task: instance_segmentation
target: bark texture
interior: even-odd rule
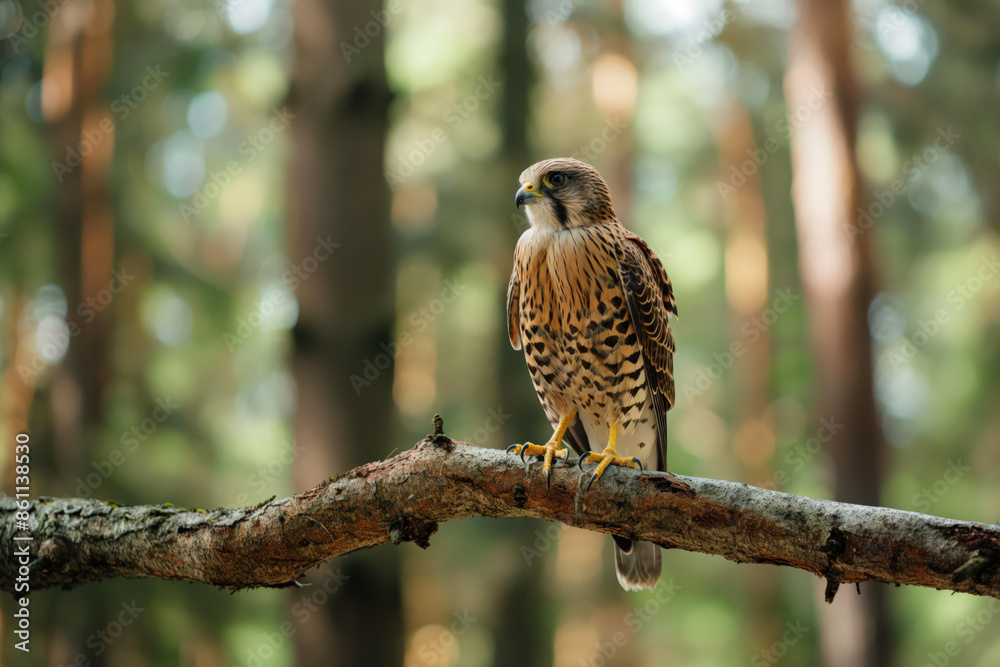
[[[828,600],[839,584],[867,581],[925,586],[1000,598],[1000,526],[952,520],[916,513],[802,497],[731,482],[612,467],[588,493],[581,492],[579,469],[565,465],[556,469],[548,492],[538,463],[522,464],[516,456],[435,436],[388,460],[366,464],[294,497],[271,500],[250,508],[203,511],[160,506],[121,506],[98,500],[42,498],[32,503],[27,532],[17,533],[14,499],[0,499],[0,550],[4,562],[18,563],[15,548],[29,544],[29,579],[32,590],[58,586],[68,588],[113,577],[150,577],[200,582],[231,589],[292,586],[304,570],[341,554],[390,542],[414,542],[425,549],[439,522],[476,515],[492,517],[527,516],[690,551],[719,555],[736,562],[773,564],[799,568],[828,579]],[[0,590],[12,592],[18,575],[16,567],[0,573]],[[13,540],[16,534],[32,536],[31,542]]]

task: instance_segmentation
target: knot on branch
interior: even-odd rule
[[[847,548],[846,533],[836,524],[840,522],[835,517],[833,526],[824,544],[820,547],[820,551],[826,554],[828,560],[827,565],[823,572],[827,580],[824,597],[826,603],[832,603],[839,588],[840,583],[836,575],[842,569],[835,563]]]
[[[831,605],[840,586],[840,583],[828,575],[824,596],[825,602]]]
[[[952,576],[953,584],[971,580],[974,584],[989,585],[1000,569],[1000,539],[995,532],[985,530],[981,527],[956,523],[952,525],[945,526],[938,529],[943,536],[953,540],[962,547],[972,553],[967,560],[954,570]]]
[[[432,521],[428,522],[409,516],[404,516],[396,519],[390,526],[390,537],[393,543],[397,545],[405,541],[412,541],[425,550],[430,546],[429,541],[430,536],[438,530],[438,524]]]
[[[524,484],[520,483],[517,483],[513,496],[515,504],[518,508],[524,508],[528,499]]]
[[[38,549],[36,558],[31,564],[31,568],[34,573],[38,571],[64,573],[69,570],[73,564],[74,552],[72,543],[65,537],[57,535],[43,540]]]
[[[440,414],[435,414],[432,423],[432,432],[428,438],[433,444],[444,449],[447,452],[452,452],[455,447],[455,443],[443,433],[443,419]]]
[[[821,551],[827,554],[830,566],[845,552],[847,547],[846,534],[835,524],[831,529],[829,536],[821,548]]]
[[[986,550],[978,550],[973,553],[971,558],[962,565],[957,568],[953,574],[952,581],[956,584],[969,579],[975,579],[976,583],[985,584],[989,583],[998,565],[996,554]]]

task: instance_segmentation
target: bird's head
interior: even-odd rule
[[[599,173],[590,165],[572,158],[555,158],[536,163],[525,170],[519,177],[520,187],[517,191],[515,203],[518,208],[525,207],[529,221],[533,227],[563,229],[615,223],[617,219],[613,208],[609,188]]]

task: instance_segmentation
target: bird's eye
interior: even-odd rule
[[[557,189],[566,185],[568,181],[568,177],[564,174],[559,172],[554,172],[545,175],[543,179],[545,185],[553,189]]]

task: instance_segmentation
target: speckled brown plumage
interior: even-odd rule
[[[594,167],[566,157],[536,163],[521,174],[516,204],[526,206],[530,227],[518,241],[508,293],[508,326],[512,347],[523,350],[532,381],[546,414],[556,431],[549,448],[563,436],[579,454],[607,447],[614,464],[627,464],[633,456],[649,468],[666,469],[666,412],[674,405],[673,358],[675,347],[667,317],[677,313],[672,287],[660,261],[640,237],[625,229],[615,214],[608,187]],[[621,539],[615,552],[620,579],[626,588],[651,587],[659,576],[659,548],[645,543],[633,544]],[[598,477],[607,463],[596,470]]]

